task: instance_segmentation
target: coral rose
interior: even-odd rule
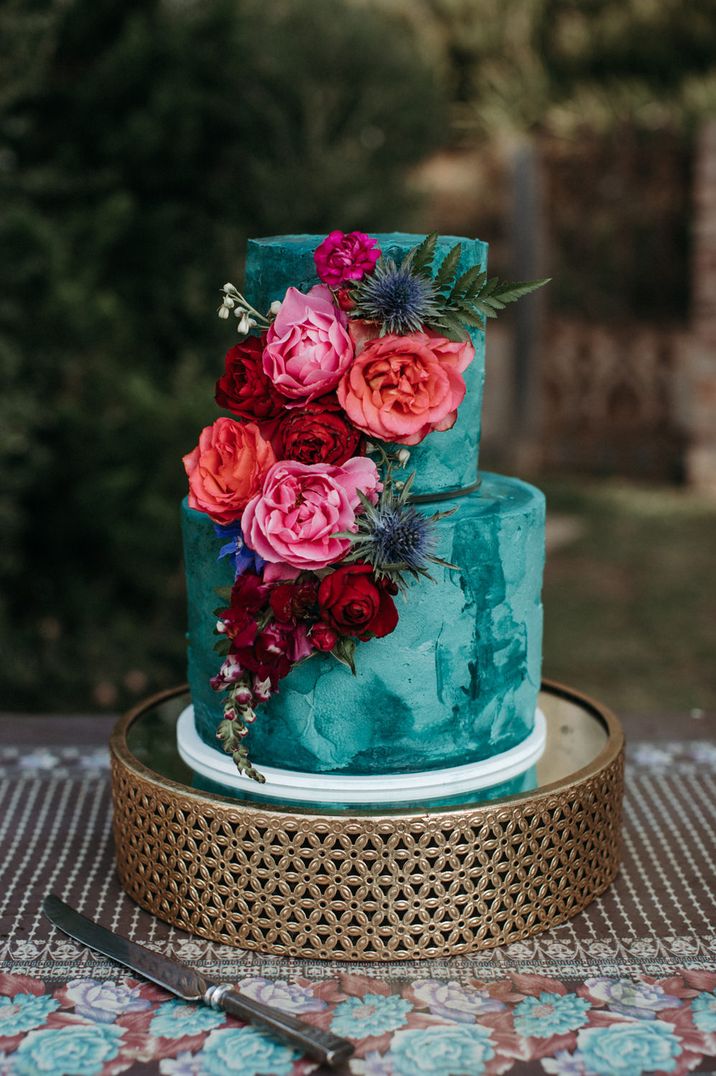
[[[353,344],[346,328],[347,317],[334,303],[329,288],[317,284],[306,295],[292,287],[288,289],[279,312],[267,333],[263,357],[263,368],[275,387],[286,396],[300,400],[309,401],[334,389],[353,360],[354,354]]]
[[[465,385],[461,373],[474,358],[474,348],[467,342],[454,342],[424,333],[413,333],[402,336],[390,334],[367,343],[339,385],[337,391],[338,399],[352,422],[360,429],[378,439],[406,445],[416,445],[432,430],[447,430],[453,426],[457,416],[457,409],[465,394]]]
[[[373,461],[365,457],[356,457],[339,466],[326,464],[307,465],[293,461],[283,461],[274,465],[266,476],[262,490],[248,504],[242,518],[242,527],[248,543],[267,563],[263,573],[266,581],[295,578],[300,570],[319,570],[342,558],[350,547],[350,539],[336,537],[337,533],[352,530],[360,503],[358,489],[375,503],[380,485],[377,469]]]
[[[331,232],[315,250],[314,257],[317,273],[320,279],[331,287],[335,287],[348,281],[358,280],[372,271],[381,254],[377,241],[366,234],[358,231],[346,233],[337,230]]]
[[[348,420],[333,394],[311,402],[304,407],[286,410],[279,421],[274,440],[274,445],[278,459],[288,459],[306,463],[325,463],[340,464],[361,453],[363,435]]]
[[[265,475],[276,459],[270,443],[263,438],[257,426],[252,423],[243,424],[226,417],[219,417],[212,426],[202,429],[197,447],[182,459],[189,481],[188,501],[191,508],[204,512],[216,523],[226,525],[238,519],[249,500],[260,490]]]
[[[378,581],[370,565],[366,564],[343,565],[324,577],[320,583],[318,596],[321,619],[340,634],[357,637],[364,640],[372,636],[383,637],[394,630],[398,622],[398,613],[392,596],[397,589],[393,583]]]
[[[263,369],[262,358],[265,337],[249,337],[228,350],[225,357],[225,372],[216,384],[215,397],[217,404],[243,419],[259,423],[276,418],[285,406],[286,400],[275,388]]]

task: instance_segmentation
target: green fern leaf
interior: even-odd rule
[[[462,252],[462,243],[454,245],[443,260],[435,277],[435,283],[438,290],[445,288],[450,285],[455,275]]]

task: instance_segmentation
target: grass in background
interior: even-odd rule
[[[689,491],[662,487],[633,486],[622,481],[586,482],[579,480],[539,479],[539,484],[547,493],[549,514],[569,517],[580,525],[575,540],[548,553],[544,596],[545,618],[544,673],[596,696],[617,709],[659,712],[716,709],[716,503]]]

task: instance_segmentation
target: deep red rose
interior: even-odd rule
[[[228,350],[225,359],[225,372],[216,384],[215,400],[218,405],[227,409],[237,416],[247,420],[262,423],[275,419],[284,408],[286,400],[277,390],[263,370],[262,357],[265,340],[265,334],[260,337],[248,337]]]
[[[373,636],[382,637],[394,631],[398,621],[398,612],[391,595],[397,591],[393,584],[380,582],[376,578],[370,565],[364,564],[343,565],[322,579],[319,588],[319,606],[321,619],[341,635],[354,636],[364,640]]]
[[[337,632],[326,623],[321,621],[314,625],[309,634],[309,639],[317,650],[324,652],[328,652],[332,650],[338,642],[339,636]]]
[[[285,624],[290,624],[309,615],[316,606],[318,583],[314,580],[297,583],[286,583],[278,585],[271,590],[269,601],[276,620]]]
[[[284,411],[278,422],[274,442],[274,449],[278,458],[297,461],[305,464],[324,463],[340,465],[363,452],[363,436],[348,419],[334,395],[329,395],[313,401],[302,407]]]

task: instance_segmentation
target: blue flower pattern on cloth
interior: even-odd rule
[[[704,1032],[716,1032],[716,992],[702,992],[692,1001],[692,1018],[695,1027]]]
[[[477,1076],[484,1071],[485,1065],[494,1055],[490,1029],[478,1025],[470,1026],[464,1025],[407,1030],[396,1032],[389,1053],[393,1076],[467,1076]]]
[[[519,1034],[529,1037],[547,1038],[554,1035],[563,1034],[581,1027],[587,1022],[587,1014],[591,1007],[590,1002],[572,993],[563,995],[544,991],[537,997],[526,997],[516,1007],[514,1013],[514,1025]]]
[[[659,1021],[647,1021],[639,1020],[603,1027],[586,1028],[580,1031],[578,1037],[578,1052],[581,1056],[585,1070],[598,1076],[639,1076],[646,1073],[668,1073],[675,1070],[682,1047],[671,1026]]]
[[[37,1028],[44,1024],[49,1014],[60,1007],[59,1002],[52,997],[24,993],[9,997],[0,996],[0,1036],[10,1036]]]
[[[226,1015],[204,1006],[181,1001],[171,1000],[160,1005],[152,1019],[149,1030],[152,1035],[171,1039],[204,1033],[222,1026],[226,1021]]]
[[[24,1039],[13,1058],[12,1076],[98,1076],[106,1062],[118,1057],[124,1029],[103,1024],[88,1024],[33,1031]]]
[[[214,1031],[210,1034],[201,1052],[201,1072],[206,1076],[284,1076],[290,1076],[294,1063],[302,1056],[300,1052],[278,1042],[251,1026]]]
[[[635,981],[625,978],[598,977],[585,979],[585,985],[591,996],[605,1002],[611,1011],[640,1019],[658,1019],[658,1014],[665,1010],[682,1007],[681,999],[669,994],[659,984]]]
[[[410,1002],[396,995],[367,994],[362,997],[351,997],[337,1006],[332,1019],[331,1030],[336,1034],[355,1039],[382,1034],[402,1027],[407,1021],[407,1013],[413,1008]]]

